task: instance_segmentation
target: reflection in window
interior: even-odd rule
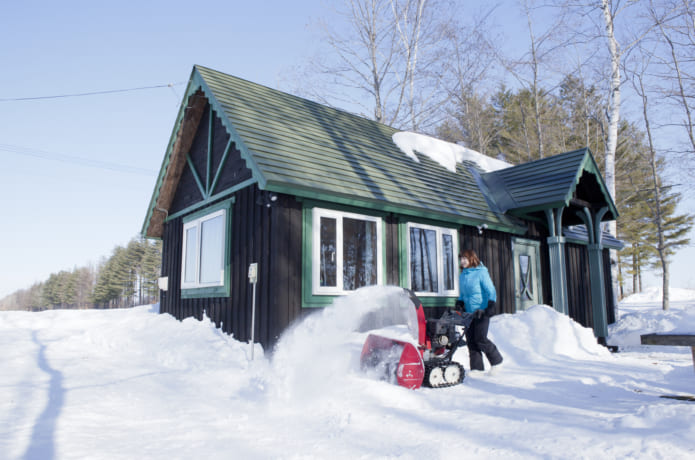
[[[314,292],[318,294],[337,294],[376,284],[380,278],[381,262],[381,218],[314,208],[313,279]]]
[[[443,234],[442,237],[443,267],[443,275],[444,291],[451,291],[455,289],[455,279],[456,275],[455,268],[456,259],[454,247],[453,236],[450,234]]]
[[[225,240],[226,230],[226,210],[220,210],[184,223],[184,233],[182,265],[182,289],[215,286],[222,286],[224,281]]]
[[[201,222],[200,264],[200,283],[204,284],[209,283],[216,283],[220,281],[223,268],[224,252],[224,215],[220,215]]]
[[[337,279],[336,275],[337,271],[336,260],[336,219],[323,217],[320,220],[320,286],[331,286],[335,287]]]
[[[343,221],[343,290],[353,290],[362,287],[376,284],[376,278],[377,268],[376,259],[377,247],[375,222],[349,218],[345,217]]]
[[[532,283],[532,272],[530,269],[530,256],[526,255],[519,255],[520,279],[521,292],[520,296],[525,297],[529,300],[533,300]]]
[[[416,292],[438,292],[437,277],[437,256],[436,231],[414,227],[411,227],[410,232],[411,288]]]
[[[452,229],[415,224],[410,223],[408,227],[408,244],[410,287],[417,293],[425,294],[456,295],[458,279],[456,268],[456,258],[457,242],[456,231]]]

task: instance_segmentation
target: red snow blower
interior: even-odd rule
[[[433,388],[449,387],[461,383],[466,375],[463,366],[452,358],[458,347],[465,345],[465,329],[471,324],[472,314],[449,309],[438,319],[426,319],[422,304],[412,291],[404,289],[404,293],[396,304],[379,310],[365,320],[366,324],[381,326],[382,330],[370,333],[363,346],[360,361],[362,369],[383,379],[411,389],[416,389],[424,385]],[[407,326],[409,335],[405,336],[394,334],[382,327],[391,325]]]

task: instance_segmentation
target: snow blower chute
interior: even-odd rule
[[[416,389],[423,385],[434,388],[453,386],[462,382],[465,375],[463,366],[452,358],[459,346],[465,345],[465,329],[471,324],[472,316],[468,313],[449,309],[438,319],[426,319],[422,304],[412,291],[404,289],[402,293],[386,305],[366,317],[361,330],[365,330],[365,324],[370,329],[381,328],[369,334],[362,348],[360,363],[363,370],[407,388]]]

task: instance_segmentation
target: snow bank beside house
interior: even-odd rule
[[[547,363],[554,360],[561,360],[565,358],[578,359],[598,359],[607,357],[611,354],[606,348],[598,344],[591,330],[583,327],[567,316],[559,313],[551,307],[544,305],[536,305],[523,312],[501,315],[494,317],[490,337],[504,353],[507,361],[513,361],[517,366],[532,367],[538,363]]]
[[[480,168],[488,172],[506,168],[512,165],[510,164],[487,156],[468,148],[452,143],[444,141],[425,135],[409,132],[399,132],[393,135],[393,141],[407,156],[417,162],[420,162],[415,152],[426,155],[438,163],[452,172],[456,172],[456,164],[465,161],[470,161],[478,164]]]
[[[647,350],[611,354],[597,344],[590,331],[548,307],[538,306],[518,314],[494,316],[489,332],[506,359],[498,375],[469,373],[461,386],[435,390],[425,388],[413,391],[363,376],[356,365],[361,347],[359,325],[391,288],[368,288],[340,300],[336,306],[315,312],[291,328],[272,353],[256,348],[254,361],[250,361],[250,347],[219,331],[208,319],[179,321],[150,307],[92,311],[0,312],[0,438],[0,457],[11,460],[27,458],[92,459],[143,458],[168,460],[173,458],[316,459],[447,458],[462,452],[472,458],[688,458],[695,449],[695,404],[658,398],[664,394],[692,393],[694,377],[689,349],[658,356]],[[643,323],[619,321],[616,331],[640,329]],[[631,304],[636,314],[650,312],[650,305]],[[456,358],[468,369],[467,352],[461,349]]]

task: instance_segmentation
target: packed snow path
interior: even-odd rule
[[[356,298],[342,300],[330,313],[315,315],[288,332],[271,359],[257,347],[254,361],[249,361],[250,347],[222,333],[207,320],[176,321],[169,315],[158,315],[153,307],[100,311],[0,312],[0,459],[164,459],[181,458],[308,459],[401,458],[692,458],[695,453],[695,403],[663,399],[662,394],[695,394],[695,380],[689,348],[639,346],[639,333],[695,327],[695,300],[687,296],[666,313],[659,310],[658,299],[646,298],[621,303],[621,321],[611,328],[611,340],[623,350],[615,355],[595,344],[591,331],[541,305],[521,314],[494,316],[490,333],[506,359],[499,375],[467,374],[464,384],[446,389],[409,390],[364,377],[355,368],[361,343],[339,325],[352,322],[365,298]],[[457,358],[468,368],[465,350]]]

